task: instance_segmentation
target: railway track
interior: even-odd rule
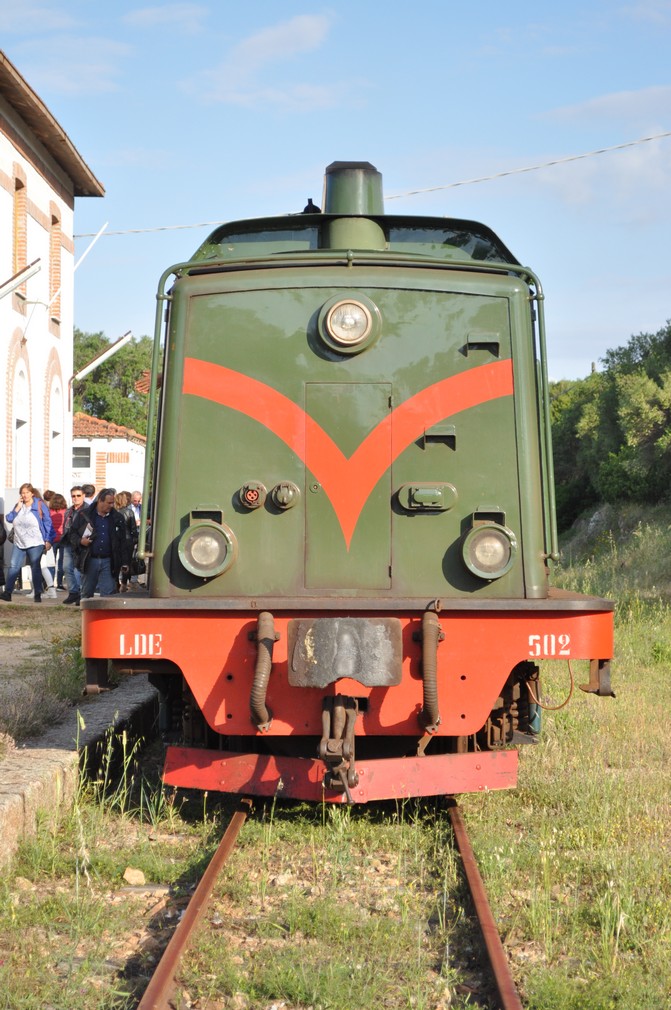
[[[462,862],[469,889],[475,908],[496,986],[499,995],[501,1010],[523,1010],[489,903],[486,892],[459,808],[455,801],[449,805],[449,815]]]
[[[252,800],[242,798],[212,859],[201,879],[152,977],[138,1006],[138,1010],[172,1010],[172,1000],[182,957],[190,943],[207,908],[208,902],[221,871],[233,851],[241,829],[252,808]],[[477,916],[499,998],[499,1010],[523,1010],[489,903],[484,885],[457,802],[451,801],[448,810],[455,838],[462,862],[465,876]]]
[[[220,872],[234,848],[240,831],[252,807],[252,801],[244,797],[232,818],[214,856],[202,877],[152,977],[137,1010],[167,1010],[175,985],[176,975],[183,955],[200,922]]]

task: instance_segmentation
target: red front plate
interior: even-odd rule
[[[189,748],[169,747],[167,753],[163,780],[169,785],[228,793],[342,803],[347,801],[345,794],[323,788],[325,765],[319,760],[248,754],[226,753]],[[356,761],[359,783],[351,791],[355,803],[416,796],[445,795],[510,788],[516,786],[518,759],[517,750]]]

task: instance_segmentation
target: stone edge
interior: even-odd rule
[[[82,757],[85,751],[91,752],[104,745],[107,738],[125,730],[129,737],[129,744],[141,737],[148,739],[154,734],[158,712],[158,693],[148,682],[145,675],[122,681],[118,688],[104,694],[83,699],[63,721],[35,740],[30,740],[5,756],[0,762],[0,869],[7,870],[23,837],[35,834],[38,824],[46,817],[49,823],[53,823],[72,806],[78,787]]]

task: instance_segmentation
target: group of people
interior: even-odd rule
[[[24,565],[30,565],[35,603],[41,602],[43,593],[53,596],[59,590],[68,594],[63,603],[79,606],[80,599],[92,597],[96,592],[105,596],[128,590],[138,538],[142,500],[141,491],[119,492],[112,488],[104,488],[97,494],[93,484],[76,485],[70,490],[72,504],[68,507],[64,496],[47,490],[42,496],[31,483],[23,483],[19,489],[20,499],[4,519],[12,527],[9,535],[13,548],[1,600],[11,602],[13,592]],[[4,524],[0,524],[0,544],[4,543],[7,534]]]

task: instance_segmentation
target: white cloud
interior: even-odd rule
[[[537,183],[554,190],[566,206],[578,207],[590,204],[595,208],[610,209],[613,219],[637,228],[668,217],[668,178],[671,171],[671,137],[663,135],[669,130],[668,111],[671,106],[671,85],[660,85],[637,90],[616,92],[591,98],[584,102],[552,110],[541,118],[573,128],[582,127],[590,134],[593,144],[584,148],[586,156],[558,168],[539,173]],[[612,137],[609,143],[604,136]]]
[[[275,77],[271,84],[265,80],[265,71],[279,63],[289,63],[302,54],[312,53],[320,48],[326,39],[333,20],[327,15],[301,15],[262,30],[234,45],[225,60],[216,67],[204,71],[185,85],[187,89],[208,101],[249,107],[264,104],[287,111],[308,111],[330,107],[335,104],[334,89],[327,84],[295,83],[278,84]]]
[[[553,110],[547,114],[547,118],[568,121],[597,122],[601,123],[606,119],[643,125],[668,121],[668,113],[671,106],[671,85],[660,85],[632,91],[622,91],[596,97],[583,102]]]
[[[20,34],[24,35],[33,34],[37,27],[41,32],[60,31],[69,30],[78,24],[78,20],[64,10],[41,4],[32,0],[22,0],[21,4],[13,0],[0,0],[0,22],[3,32]]]
[[[46,47],[43,39],[21,45],[22,73],[37,92],[48,91],[52,93],[71,95],[114,92],[120,89],[120,79],[123,73],[123,61],[134,51],[130,45],[99,37],[53,36]]]
[[[331,85],[318,85],[298,84],[286,86],[235,88],[219,93],[218,101],[247,108],[263,105],[285,112],[308,112],[318,109],[330,108],[336,106],[336,96]]]
[[[326,15],[299,15],[286,22],[264,29],[239,43],[232,51],[230,61],[239,70],[248,74],[256,74],[269,64],[291,60],[298,54],[313,51],[319,48],[327,36],[332,20]]]
[[[559,21],[552,14],[548,14],[546,20],[530,20],[513,26],[506,24],[484,30],[482,39],[473,50],[473,55],[484,60],[503,60],[507,61],[528,58],[529,52],[546,59],[562,59],[579,57],[592,50],[594,43],[588,32],[582,30],[574,23],[568,32],[564,16]]]
[[[639,0],[639,2],[622,6],[619,10],[621,14],[634,20],[656,24],[668,24],[671,20],[671,4],[670,0]]]
[[[209,12],[205,6],[191,3],[170,3],[164,5],[141,8],[124,15],[121,19],[123,23],[136,28],[152,28],[168,26],[172,29],[177,27],[189,33],[197,33],[202,29],[203,23]]]
[[[644,229],[648,227],[662,227],[669,222],[668,179],[671,172],[671,137],[639,144],[632,147],[608,152],[536,173],[529,177],[530,185],[554,193],[564,205],[576,212],[589,208],[594,226],[619,224],[631,229]]]

